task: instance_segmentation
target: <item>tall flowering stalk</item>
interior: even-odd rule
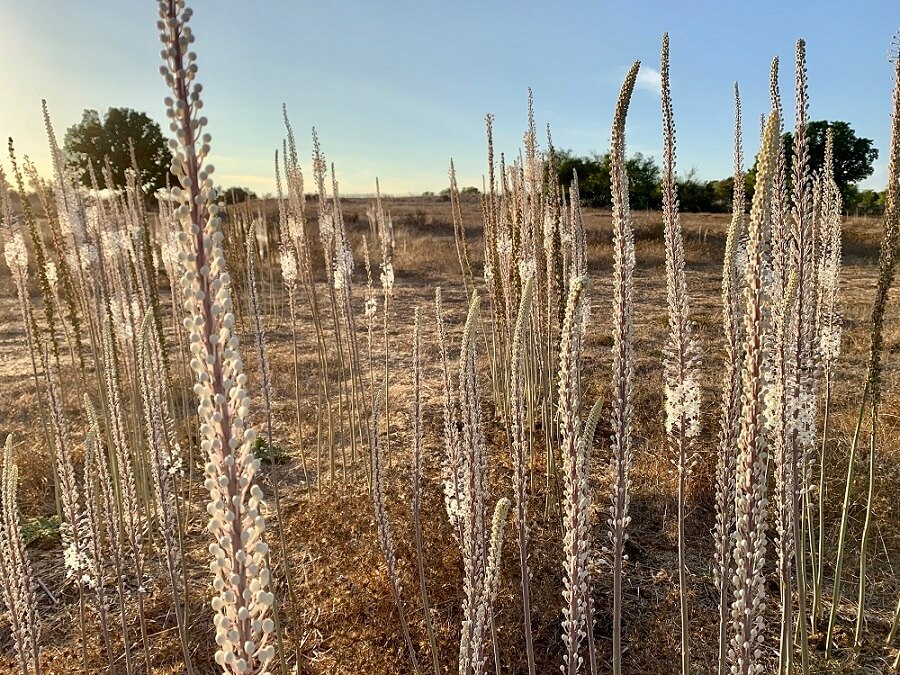
[[[716,517],[714,530],[715,550],[715,580],[719,594],[719,647],[718,674],[725,675],[728,668],[727,655],[734,524],[734,502],[736,455],[735,450],[739,429],[740,405],[741,342],[740,271],[741,240],[745,217],[745,202],[741,121],[741,108],[739,88],[736,82],[734,86],[735,104],[734,173],[732,219],[727,231],[722,280],[722,314],[725,342],[725,373],[722,397],[716,478]]]
[[[681,631],[682,673],[686,675],[690,672],[689,617],[685,552],[685,498],[687,480],[695,459],[691,451],[700,430],[700,390],[696,372],[698,359],[697,346],[689,317],[689,300],[685,275],[684,244],[680,220],[675,171],[675,129],[669,78],[669,34],[663,34],[661,73],[664,154],[662,187],[669,333],[664,350],[664,388],[666,412],[666,431],[669,448],[675,456],[678,479],[678,551]]]
[[[635,262],[634,243],[629,210],[628,183],[625,158],[625,121],[640,62],[635,62],[627,75],[619,96],[612,127],[611,160],[612,208],[614,263],[613,296],[613,376],[611,458],[613,478],[609,523],[613,562],[613,641],[612,654],[614,675],[621,675],[622,647],[621,625],[622,613],[622,582],[624,547],[627,536],[626,530],[630,521],[629,510],[631,480],[630,472],[633,461],[632,435],[633,341],[633,271]]]
[[[770,227],[772,216],[773,181],[780,125],[778,111],[773,111],[767,119],[758,166],[758,175],[748,230],[748,253],[743,292],[744,316],[743,356],[741,369],[742,399],[735,491],[735,511],[736,523],[733,555],[734,559],[731,648],[728,655],[732,674],[749,675],[764,672],[761,663],[765,605],[765,579],[763,573],[766,548],[767,507],[766,484],[768,463],[765,410],[767,383],[765,371],[768,316],[763,285],[766,228]]]
[[[582,307],[584,300],[584,279],[576,276],[570,283],[560,347],[559,383],[558,383],[564,489],[564,575],[563,640],[566,646],[562,670],[570,675],[582,672],[583,659],[579,653],[581,641],[588,637],[591,656],[591,672],[597,672],[592,643],[592,630],[587,621],[590,592],[588,564],[591,548],[590,523],[590,497],[588,483],[587,447],[584,442],[581,413],[580,371],[582,332]]]
[[[459,438],[460,461],[460,548],[462,553],[464,594],[459,666],[460,675],[479,675],[483,673],[487,623],[482,600],[485,592],[486,535],[484,519],[487,484],[486,466],[481,418],[480,393],[477,380],[475,353],[475,329],[480,307],[480,298],[473,293],[464,330],[460,354],[458,381],[458,412],[462,430]]]
[[[807,496],[809,464],[814,448],[816,433],[816,394],[818,355],[815,342],[816,272],[814,259],[816,236],[813,220],[813,204],[807,135],[808,109],[805,41],[798,40],[796,46],[796,79],[795,128],[793,144],[791,213],[792,266],[797,278],[796,309],[791,316],[788,379],[790,402],[788,425],[790,452],[789,456],[790,502],[794,565],[798,596],[798,617],[802,673],[809,673],[809,661],[806,616],[807,599],[805,534],[807,526],[802,516],[802,506]],[[793,661],[790,657],[787,662],[789,668]]]
[[[818,530],[816,534],[816,559],[813,565],[813,596],[811,612],[811,620],[814,631],[821,614],[821,593],[823,586],[825,546],[825,471],[828,442],[833,373],[835,364],[840,355],[842,326],[839,298],[841,264],[842,198],[834,177],[833,150],[833,134],[830,128],[826,131],[826,144],[824,164],[819,181],[820,188],[819,209],[819,234],[817,320],[818,347],[822,370],[824,387],[822,435],[819,455],[818,506]]]
[[[215,662],[228,673],[265,673],[274,656],[274,647],[268,644],[275,623],[267,617],[275,598],[267,589],[271,577],[264,558],[268,548],[262,537],[265,527],[263,494],[254,477],[260,465],[251,450],[257,434],[248,426],[249,399],[232,308],[230,278],[226,270],[220,212],[211,176],[212,166],[201,167],[209,152],[210,134],[202,133],[208,120],[198,115],[202,105],[200,84],[194,82],[197,72],[196,55],[188,48],[195,38],[188,24],[192,14],[182,0],[160,0],[158,26],[163,47],[161,72],[174,97],[165,99],[171,130],[175,133],[173,171],[182,184],[172,192],[180,204],[174,213],[183,228],[179,236],[183,249],[179,257],[185,270],[181,280],[182,299],[189,316],[183,321],[191,342],[191,367],[195,374],[202,451],[207,455],[205,487],[210,491],[209,511],[214,596],[212,602],[217,647]]]
[[[40,634],[30,561],[21,534],[17,498],[18,470],[12,456],[12,435],[6,438],[0,470],[0,597],[7,609],[6,613],[10,624],[10,633],[21,672],[27,675],[41,673],[39,640]]]
[[[787,186],[788,182],[785,143],[780,135],[773,176],[773,217],[766,244],[771,253],[764,262],[764,273],[770,282],[765,286],[770,314],[767,362],[768,385],[766,419],[769,438],[769,453],[774,465],[774,505],[778,577],[781,596],[781,613],[779,647],[779,673],[792,668],[793,581],[791,573],[794,547],[792,497],[794,486],[791,468],[795,453],[790,437],[793,391],[790,381],[792,370],[791,349],[795,327],[792,318],[797,306],[796,299],[799,277],[792,260],[793,246],[791,204]],[[779,58],[773,59],[770,73],[770,95],[772,107],[781,115],[782,105],[778,80]]]
[[[442,479],[444,490],[445,509],[454,532],[458,539],[462,539],[461,520],[462,496],[462,469],[459,416],[455,400],[452,373],[443,314],[442,295],[439,286],[435,291],[435,307],[438,343],[442,369],[443,429],[445,456],[442,465]]]
[[[523,349],[528,320],[531,311],[533,292],[533,279],[529,277],[525,282],[515,327],[510,360],[510,394],[511,444],[514,455],[513,460],[513,484],[521,578],[521,587],[526,653],[529,675],[535,675],[535,661],[531,621],[530,572],[528,561],[528,545],[529,533],[527,519],[527,462],[531,450],[530,439],[526,431],[527,414],[526,401],[526,379],[523,370],[524,366]]]

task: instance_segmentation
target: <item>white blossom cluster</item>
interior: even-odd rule
[[[159,6],[163,64],[160,71],[175,95],[165,100],[171,129],[177,138],[171,144],[174,155],[172,168],[182,185],[172,191],[179,205],[173,213],[184,229],[178,236],[183,248],[178,259],[185,269],[180,284],[184,308],[189,314],[183,323],[190,336],[191,368],[195,374],[202,450],[207,455],[205,487],[210,493],[208,529],[214,540],[210,547],[214,594],[212,604],[218,649],[214,659],[225,673],[263,673],[274,656],[274,647],[268,643],[275,624],[269,616],[275,597],[268,589],[271,575],[266,565],[267,544],[262,539],[265,528],[263,492],[254,480],[260,464],[251,451],[257,434],[248,427],[250,399],[237,335],[223,247],[220,212],[209,166],[200,168],[209,152],[210,135],[203,132],[207,118],[196,116],[202,107],[201,86],[194,81],[197,72],[196,55],[188,50],[194,38],[188,24],[192,11],[180,0],[161,0]]]
[[[817,313],[817,325],[819,336],[819,355],[826,370],[830,370],[840,354],[842,330],[842,319],[839,306],[839,294],[842,250],[841,241],[842,225],[841,221],[842,205],[841,194],[834,180],[833,159],[833,141],[831,129],[828,129],[826,140],[826,158],[821,185],[820,210],[821,216],[819,236],[820,249],[818,275],[819,291]]]
[[[389,261],[382,264],[380,275],[380,279],[384,292],[389,295],[392,295],[395,277],[394,276],[394,271],[392,263]]]
[[[51,260],[47,260],[44,267],[46,277],[51,289],[55,291],[57,287],[59,279],[58,270],[55,262]]]
[[[667,381],[664,385],[665,408],[666,414],[666,431],[669,436],[678,433],[683,421],[685,426],[681,430],[688,439],[696,438],[700,432],[700,386],[695,376],[691,374],[683,380],[674,384]]]
[[[373,297],[366,298],[364,313],[365,317],[370,319],[374,317],[377,312],[378,304],[377,299]]]
[[[28,265],[28,253],[23,236],[18,232],[14,232],[4,246],[4,257],[7,265],[13,274],[15,276],[25,271]]]
[[[298,277],[298,270],[297,259],[292,246],[285,246],[281,246],[279,258],[283,282],[290,287],[296,284]]]

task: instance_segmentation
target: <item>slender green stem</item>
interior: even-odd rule
[[[869,471],[866,512],[860,547],[859,578],[857,613],[857,617],[854,636],[854,647],[859,648],[862,643],[862,631],[865,624],[866,584],[867,550],[873,518],[873,503],[875,487],[875,464],[877,440],[877,430],[878,420],[877,403],[873,402],[871,413],[871,418],[869,452]]]
[[[832,593],[832,604],[826,636],[825,654],[827,659],[831,657],[832,649],[832,641],[841,599],[842,573],[844,554],[848,525],[853,473],[869,389],[869,382],[867,381],[863,392],[849,454],[838,542],[836,558],[834,583]]]

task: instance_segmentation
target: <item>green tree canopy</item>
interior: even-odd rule
[[[223,198],[226,204],[239,204],[251,199],[257,199],[257,195],[247,187],[233,186],[221,192]]]
[[[596,207],[608,207],[611,203],[611,163],[608,153],[600,155],[595,153],[589,156],[577,156],[570,150],[556,151],[555,164],[561,185],[570,189],[574,173],[577,172],[579,191],[583,204]],[[660,169],[652,157],[637,153],[625,161],[629,183],[630,207],[639,209],[658,208],[661,204],[660,177]]]
[[[125,171],[133,166],[129,142],[133,142],[136,161],[143,187],[149,195],[166,186],[168,175],[170,184],[174,185],[178,183],[170,173],[172,156],[158,124],[145,113],[125,108],[109,108],[102,119],[97,110],[84,110],[81,122],[69,128],[65,134],[64,147],[70,166],[85,186],[92,187],[89,167],[92,167],[100,188],[121,188],[125,186]],[[111,185],[107,185],[103,169],[107,157],[111,171]]]
[[[819,171],[823,167],[827,130],[830,126],[833,134],[834,150],[834,164],[835,180],[845,200],[848,204],[852,195],[848,187],[869,177],[873,172],[873,163],[878,157],[879,153],[871,139],[857,137],[854,131],[847,122],[822,120],[810,122],[807,127],[807,138],[810,166],[813,171]],[[790,177],[793,151],[793,134],[789,132],[783,136],[786,156],[786,167]]]

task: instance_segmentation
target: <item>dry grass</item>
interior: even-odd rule
[[[276,442],[290,452],[288,462],[263,468],[263,482],[279,481],[296,601],[283,617],[290,663],[297,645],[299,673],[407,673],[409,666],[375,532],[375,517],[363,484],[345,494],[339,483],[329,488],[326,476],[308,476],[323,481],[323,495],[308,502],[293,423],[290,331],[282,297],[278,298],[279,316],[268,317]],[[396,285],[390,328],[393,451],[385,485],[411,630],[423,662],[427,663],[427,639],[420,607],[410,511],[410,366],[413,308],[420,305],[425,320],[423,331],[425,450],[422,521],[425,545],[425,563],[435,627],[445,672],[452,672],[457,653],[462,577],[457,549],[444,512],[439,469],[442,431],[439,366],[433,330],[433,286],[442,285],[451,343],[456,345],[466,312],[448,203],[431,198],[389,201],[394,220]],[[635,462],[631,528],[624,588],[625,673],[667,673],[677,671],[679,642],[674,470],[665,449],[661,356],[667,328],[661,215],[634,213],[637,262],[635,273]],[[714,672],[717,653],[717,596],[711,575],[715,456],[722,368],[720,285],[727,215],[684,215],[687,274],[702,356],[703,430],[697,446],[702,458],[689,485],[687,525],[692,613],[693,666],[699,672]],[[818,672],[889,672],[883,643],[900,588],[893,564],[900,562],[900,299],[891,295],[886,322],[885,396],[875,510],[877,527],[871,553],[866,642],[858,659],[849,656],[855,606],[842,606],[841,660],[823,664],[820,639],[812,638]],[[827,467],[828,540],[834,542],[850,432],[864,374],[880,232],[878,220],[855,219],[845,225],[843,289],[844,347],[837,369],[833,399],[835,441]],[[0,379],[5,395],[4,432],[14,432],[21,477],[20,500],[26,519],[54,514],[48,450],[43,444],[12,282],[5,267],[0,273]],[[556,672],[561,658],[561,536],[557,514],[544,512],[544,467],[538,456],[534,474],[531,541],[533,623],[538,673]],[[591,309],[583,366],[585,401],[607,394],[611,374],[610,321],[612,249],[609,212],[586,211]],[[39,593],[46,672],[77,672],[80,668],[77,590],[64,582],[59,547],[36,542],[31,547],[36,573],[58,602]],[[187,545],[190,596],[190,635],[197,672],[212,672],[212,625],[209,621],[206,516],[200,488],[202,470],[194,465]],[[496,618],[504,672],[524,672],[515,536],[507,538]],[[149,585],[146,601],[157,673],[181,672],[180,649],[164,586]],[[511,494],[511,455],[503,428],[488,402],[484,412],[493,498]],[[607,558],[598,552],[594,572],[595,629],[601,672],[609,668],[612,592]],[[602,420],[592,455],[594,541],[605,542],[610,428]],[[315,351],[307,315],[301,310],[304,438],[308,459],[315,440]],[[863,527],[865,475],[860,464],[850,520],[851,542],[844,570],[856,570],[854,542]],[[67,415],[75,424],[77,442],[83,438],[77,374],[63,372]],[[346,200],[345,215],[354,249],[368,231],[363,200]],[[475,270],[480,269],[480,204],[462,202]],[[777,645],[777,585],[770,583],[769,645]],[[0,624],[0,669],[11,669],[9,632]],[[101,664],[102,642],[96,632],[89,635],[92,657]],[[283,293],[279,282],[267,288],[263,271],[264,295]],[[855,598],[855,582],[849,578],[844,596]],[[248,371],[255,379],[256,365],[248,352]],[[152,559],[151,572],[163,562]]]

